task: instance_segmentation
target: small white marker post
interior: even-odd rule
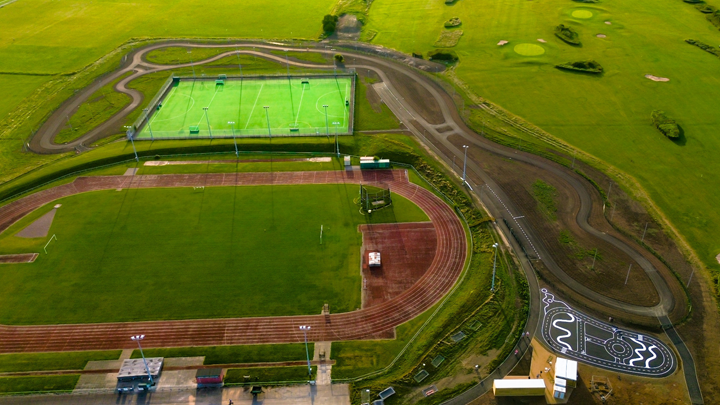
[[[51,238],[49,240],[44,247],[44,251],[46,255],[47,254],[47,250],[46,249],[50,242],[54,239],[57,241],[57,238],[55,234],[53,234]]]
[[[626,277],[625,284],[626,286],[629,278],[630,271],[632,267],[632,263],[631,265],[630,263],[628,271]]]
[[[320,236],[320,245],[322,245],[323,228],[323,225],[321,225]]]

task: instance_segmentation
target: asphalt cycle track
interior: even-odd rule
[[[479,135],[464,124],[450,95],[431,79],[413,69],[385,58],[344,48],[346,67],[373,71],[382,81],[372,86],[401,122],[449,165],[452,155],[462,156],[462,144],[531,165],[556,176],[568,183],[579,196],[580,206],[575,219],[580,229],[611,244],[625,253],[643,269],[658,292],[659,300],[657,305],[649,307],[634,305],[607,297],[586,287],[571,277],[558,266],[536,233],[500,186],[473,160],[468,161],[468,186],[493,216],[504,221],[497,221],[497,226],[508,236],[511,230],[504,224],[512,224],[520,233],[523,245],[509,237],[504,238],[518,253],[521,249],[533,257],[519,257],[530,283],[531,307],[527,328],[533,335],[538,327],[540,307],[536,276],[530,264],[531,259],[541,260],[551,273],[577,293],[604,307],[644,317],[657,319],[673,342],[684,365],[683,369],[693,403],[703,403],[691,355],[670,322],[668,315],[677,303],[684,303],[684,297],[675,297],[665,279],[642,253],[616,237],[597,230],[587,222],[593,206],[591,196],[583,179],[561,166],[538,156],[517,151],[494,143]],[[127,87],[127,83],[145,74],[205,64],[237,53],[253,55],[277,62],[307,68],[331,69],[334,65],[322,65],[292,61],[256,50],[285,50],[317,52],[331,55],[338,51],[321,48],[295,48],[285,45],[272,45],[248,42],[206,45],[183,42],[170,42],[149,46],[130,53],[123,67],[83,90],[60,107],[44,124],[30,142],[30,149],[39,153],[57,153],[69,151],[101,138],[116,128],[129,113],[142,103],[143,95]],[[59,145],[52,141],[64,123],[65,117],[86,100],[98,89],[128,72],[134,72],[115,85],[117,91],[130,95],[133,101],[120,112],[98,127],[71,143]],[[170,46],[221,48],[234,48],[227,52],[201,61],[175,65],[158,65],[147,62],[144,57],[149,51]],[[420,86],[439,107],[443,122],[437,122],[413,106],[415,100],[406,100],[398,89],[408,83]],[[485,392],[490,387],[482,383],[459,397],[457,401],[468,400]],[[462,142],[451,141],[450,135],[459,136]],[[509,363],[501,365],[500,370],[513,365]],[[391,80],[391,75],[395,78],[402,76],[403,80]],[[387,51],[383,55],[392,56],[393,52]],[[367,53],[377,50],[364,48]]]
[[[323,315],[196,320],[29,326],[0,326],[0,353],[23,352],[97,350],[133,347],[128,337],[139,333],[147,335],[143,343],[146,347],[173,347],[302,342],[304,337],[299,325],[309,325],[308,339],[312,341],[336,341],[373,338],[423,313],[441,299],[452,289],[463,270],[468,255],[467,242],[463,225],[452,208],[431,192],[409,181],[405,170],[365,171],[350,171],[159,175],[81,177],[71,183],[44,190],[15,201],[0,208],[0,232],[34,209],[57,199],[80,193],[101,190],[171,187],[198,187],[298,184],[361,184],[389,187],[396,193],[415,203],[428,215],[437,235],[437,247],[435,257],[425,274],[411,287],[395,298],[370,307],[350,312]]]

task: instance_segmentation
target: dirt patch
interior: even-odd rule
[[[671,79],[668,78],[660,77],[648,74],[646,74],[645,77],[653,81],[660,82],[667,82]]]
[[[371,82],[368,78],[364,71],[362,73],[358,72],[362,85],[366,85],[366,98],[371,107],[374,112],[379,114],[382,113],[382,102],[381,98],[375,90]]]
[[[363,307],[366,308],[390,300],[410,288],[429,268],[435,255],[437,246],[437,237],[434,225],[429,223],[413,223],[362,225],[358,228],[363,234],[362,272],[363,278]],[[371,251],[380,251],[382,260],[382,266],[378,268],[369,268],[367,254]]]
[[[38,253],[28,253],[24,254],[20,254],[0,255],[0,264],[8,264],[27,263],[31,263],[35,261],[38,256]]]
[[[124,176],[133,176],[137,173],[138,169],[139,168],[129,168],[125,171]]]
[[[47,236],[57,210],[57,208],[53,208],[53,209],[41,217],[36,220],[25,228],[16,234],[15,236],[23,238],[38,238]]]
[[[340,16],[336,27],[336,31],[328,38],[335,39],[356,41],[359,40],[362,28],[362,22],[358,21],[357,16],[350,14]]]
[[[410,105],[418,114],[422,116],[431,124],[441,124],[445,122],[441,109],[436,99],[419,83],[410,79],[403,74],[395,70],[387,70],[386,73],[392,83],[402,99],[402,101]]]

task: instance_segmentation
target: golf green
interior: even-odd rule
[[[541,55],[545,53],[545,49],[543,47],[536,44],[522,43],[514,46],[514,50],[516,53],[525,56],[537,56]]]
[[[362,239],[356,228],[368,220],[353,202],[358,193],[358,185],[259,186],[225,187],[112,190],[79,194],[58,200],[42,208],[0,235],[0,253],[43,251],[47,238],[25,239],[13,236],[32,219],[61,202],[50,231],[58,237],[33,264],[3,265],[0,274],[0,324],[47,324],[317,314],[327,302],[334,313],[354,310],[361,305],[360,251]],[[408,200],[394,195],[394,206],[373,213],[372,222],[380,223],[428,221],[424,212]]]
[[[140,139],[230,137],[234,136],[322,135],[349,132],[350,122],[349,118],[353,80],[347,76],[311,77],[304,77],[260,79],[254,78],[237,78],[224,80],[221,85],[214,80],[182,80],[174,85],[161,102],[162,106],[151,115],[150,125],[145,125],[136,138]]]
[[[593,15],[594,14],[590,11],[586,10],[574,10],[571,15],[576,18],[581,19],[588,19],[592,17]]]

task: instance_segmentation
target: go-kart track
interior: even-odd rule
[[[431,192],[408,181],[407,172],[403,170],[352,172],[354,171],[254,173],[81,177],[70,183],[35,193],[0,208],[0,232],[38,207],[62,197],[89,191],[136,188],[176,187],[311,184],[359,184],[391,187],[394,192],[410,200],[423,209],[434,225],[437,235],[437,252],[429,269],[414,285],[396,298],[366,309],[329,315],[250,318],[71,325],[25,326],[0,326],[0,353],[113,349],[134,347],[127,337],[141,333],[147,336],[142,345],[148,347],[171,347],[303,342],[303,334],[298,328],[299,324],[312,326],[307,338],[313,341],[335,341],[372,338],[418,316],[433,305],[451,289],[462,271],[467,255],[467,242],[462,224],[451,208]]]
[[[542,288],[544,309],[544,315],[542,325],[542,336],[547,344],[562,355],[605,369],[648,377],[666,377],[676,370],[676,360],[674,354],[664,343],[653,337],[618,328],[590,317],[570,307],[566,303],[556,300],[554,295]]]

